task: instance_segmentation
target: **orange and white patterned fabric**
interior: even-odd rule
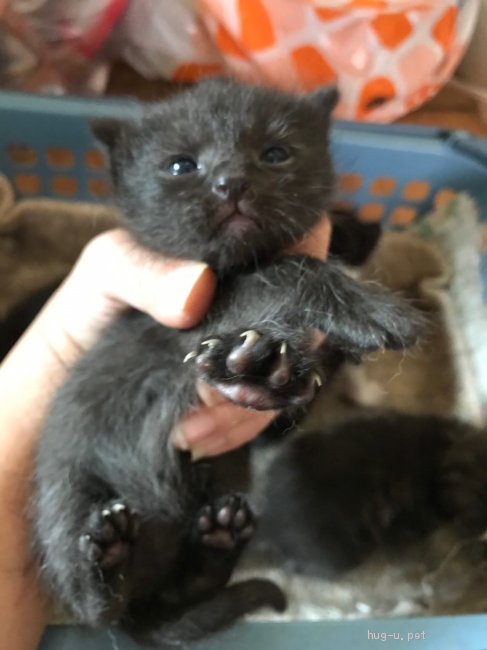
[[[212,74],[232,74],[240,78],[273,85],[292,90],[308,90],[338,80],[342,98],[335,114],[342,118],[382,121],[389,121],[416,107],[436,92],[448,79],[459,62],[473,29],[479,0],[180,0],[176,3],[157,0],[139,0],[131,3],[126,20],[128,44],[124,49],[126,58],[143,73],[183,81],[190,81]],[[159,18],[150,12],[157,3]],[[151,39],[159,43],[149,52]],[[146,4],[146,21],[141,12]]]

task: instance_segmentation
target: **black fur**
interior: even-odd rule
[[[329,251],[330,256],[340,259],[343,262],[352,266],[359,266],[364,264],[376,247],[382,233],[382,229],[380,223],[376,222],[364,222],[359,219],[353,210],[348,210],[335,208],[329,212],[332,225],[332,234]]]
[[[337,93],[327,89],[302,98],[223,80],[211,80],[148,110],[144,119],[128,124],[97,122],[95,132],[107,146],[117,194],[129,228],[143,244],[168,256],[206,260],[215,269],[219,283],[215,301],[205,321],[190,331],[167,330],[143,313],[129,312],[108,328],[99,342],[75,367],[56,397],[41,438],[36,464],[35,537],[45,580],[82,621],[91,625],[114,619],[136,636],[162,646],[170,635],[194,637],[228,623],[238,615],[262,605],[282,607],[283,597],[274,585],[252,582],[230,589],[203,605],[199,603],[225,584],[247,536],[238,532],[239,515],[235,511],[230,546],[209,549],[197,523],[210,506],[214,510],[222,500],[235,500],[235,467],[245,467],[245,452],[230,454],[216,461],[192,464],[186,455],[174,450],[169,435],[178,419],[196,402],[195,380],[202,376],[235,402],[255,408],[283,408],[303,405],[335,369],[337,354],[355,357],[379,347],[402,348],[415,342],[419,322],[408,305],[374,286],[363,286],[348,278],[336,266],[301,255],[281,259],[283,251],[312,227],[328,207],[333,183],[327,140],[330,115]],[[168,167],[183,156],[198,162],[198,169],[177,178],[171,175]],[[311,335],[312,327],[327,333],[325,345],[315,350]],[[273,163],[263,161],[261,156],[282,157],[284,151],[288,159]],[[215,539],[228,538],[228,531],[217,530]]]
[[[487,456],[487,435],[465,424],[445,417],[408,415],[391,412],[378,416],[361,417],[286,442],[267,474],[265,500],[259,532],[260,538],[290,561],[296,571],[333,578],[361,563],[373,550],[396,551],[421,538],[445,522],[456,524],[459,534],[482,533],[487,525],[487,481],[485,475]]]

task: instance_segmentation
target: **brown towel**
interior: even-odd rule
[[[101,232],[117,225],[118,213],[113,207],[79,202],[60,201],[40,198],[14,201],[14,193],[7,179],[0,175],[0,318],[4,318],[13,307],[33,293],[63,278],[69,271],[87,242]]]

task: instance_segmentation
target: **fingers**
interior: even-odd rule
[[[302,240],[289,251],[293,253],[303,253],[319,259],[326,259],[330,243],[332,226],[329,218],[325,216],[310,232],[306,234]]]
[[[254,439],[264,429],[268,426],[277,415],[277,411],[254,411],[240,407],[227,401],[216,391],[204,384],[200,384],[197,389],[204,404],[183,418],[173,432],[173,442],[179,449],[191,451],[193,461],[204,457],[215,456],[233,450]]]

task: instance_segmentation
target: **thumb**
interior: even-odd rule
[[[170,327],[186,328],[195,325],[205,314],[211,302],[216,284],[216,279],[210,268],[204,263],[178,260],[167,260],[158,254],[141,247],[125,230],[117,229],[98,236],[88,244],[69,276],[41,313],[39,323],[46,339],[67,364],[94,344],[102,331],[116,316],[130,307],[145,312],[161,323]]]
[[[204,316],[212,299],[216,284],[215,276],[209,267],[201,262],[166,259],[160,255],[142,247],[125,231],[116,229],[94,239],[86,248],[78,264],[82,268],[83,283],[93,287],[97,285],[106,298],[147,313],[160,322],[171,327],[185,328],[193,326]]]

